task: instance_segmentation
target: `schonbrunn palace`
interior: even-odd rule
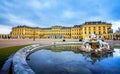
[[[71,27],[55,26],[54,26],[47,28],[31,27],[25,25],[21,26],[13,27],[11,32],[8,36],[11,38],[19,38],[23,39],[30,38],[28,39],[37,38],[55,38],[53,39],[67,38],[82,39],[86,37],[90,34],[95,34],[99,36],[99,38],[103,38],[108,39],[108,38],[110,39],[114,38],[112,27],[112,25],[113,24],[104,22],[98,21],[95,21],[91,22],[86,22],[82,24],[78,25],[75,25]],[[1,38],[4,36],[0,35]]]

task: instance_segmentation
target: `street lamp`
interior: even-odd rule
[[[33,36],[33,41],[35,41],[35,28],[34,30],[34,34],[33,32],[34,38]]]

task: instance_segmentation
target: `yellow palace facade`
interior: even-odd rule
[[[111,30],[112,24],[104,22],[99,21],[95,22],[97,21],[93,22],[86,22],[80,25],[75,25],[72,27],[55,26],[53,26],[49,28],[44,28],[34,27],[30,27],[23,25],[25,26],[21,26],[13,27],[12,30],[11,35],[10,33],[11,38],[24,38],[22,39],[26,38],[30,38],[28,39],[33,38],[56,38],[54,39],[59,38],[74,38],[78,39],[76,38],[82,39],[86,37],[90,34],[94,34],[99,35],[100,38],[107,38],[109,37],[109,33],[113,33],[109,30]]]

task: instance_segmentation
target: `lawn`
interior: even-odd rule
[[[21,46],[16,46],[3,48],[0,48],[0,70],[3,64],[4,64],[5,60],[7,60],[8,57],[13,54],[21,48],[22,48],[29,45],[23,45]]]

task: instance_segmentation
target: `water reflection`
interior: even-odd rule
[[[120,74],[120,70],[119,72],[120,66],[119,66],[120,64],[120,57],[118,56],[119,52],[117,51],[120,49],[115,49],[115,52],[110,54],[104,55],[103,54],[99,55],[93,54],[82,52],[78,49],[81,46],[77,45],[61,45],[57,46],[53,46],[42,48],[42,49],[37,51],[33,53],[29,56],[27,57],[31,59],[27,61],[29,62],[28,63],[32,69],[37,73],[35,74]],[[117,55],[115,54],[116,52],[117,54]]]
[[[55,45],[53,46],[45,47],[45,49],[54,51],[55,52],[68,51],[72,51],[76,53],[79,53],[83,55],[85,59],[91,59],[91,63],[93,64],[97,61],[99,61],[103,59],[108,57],[112,57],[113,55],[113,53],[104,54],[102,53],[97,54],[91,53],[82,52],[78,49],[82,46],[78,45],[61,45],[57,46]]]

